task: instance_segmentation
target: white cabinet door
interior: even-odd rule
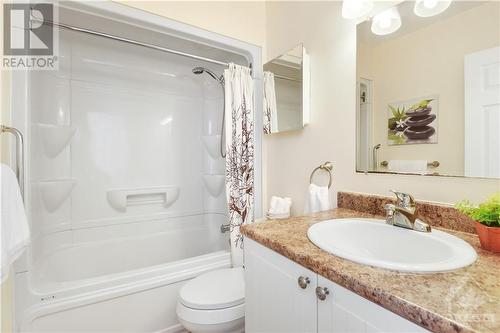
[[[246,237],[244,254],[245,270],[245,309],[245,320],[246,332],[252,333],[257,332],[317,332],[317,305],[315,291],[317,280],[317,274],[303,267],[267,248],[251,240]],[[304,289],[300,287],[298,281],[299,277],[308,278],[309,282]]]
[[[318,288],[327,288],[329,293],[324,301],[318,300],[318,332],[349,333],[382,332],[386,333],[423,332],[429,332],[417,325],[350,291],[336,284],[325,278],[318,276]]]

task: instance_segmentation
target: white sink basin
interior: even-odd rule
[[[434,229],[429,233],[415,231],[386,224],[384,220],[364,219],[340,219],[324,221],[313,225],[308,229],[308,236],[311,242],[320,248],[337,256],[362,264],[399,271],[423,273],[448,271],[464,267],[473,263],[477,257],[475,250],[466,242],[450,234]]]

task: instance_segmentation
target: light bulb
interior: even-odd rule
[[[396,31],[400,28],[402,23],[401,18],[398,11],[396,7],[392,7],[376,15],[375,16],[372,21],[371,30],[374,34],[379,35],[385,35],[390,34]]]
[[[437,4],[437,0],[424,0],[423,3],[424,6],[428,9],[433,9]]]
[[[385,29],[389,28],[391,24],[391,19],[387,17],[382,18],[379,22],[379,24],[380,28]]]
[[[423,17],[431,17],[439,14],[445,11],[450,5],[452,1],[450,0],[416,0],[414,7],[414,12],[416,16]]]

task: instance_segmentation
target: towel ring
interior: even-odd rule
[[[332,169],[333,167],[331,162],[327,161],[314,169],[311,174],[310,177],[310,184],[314,183],[313,182],[313,177],[316,171],[321,170],[327,171],[329,174],[329,179],[328,188],[331,188],[332,182]]]

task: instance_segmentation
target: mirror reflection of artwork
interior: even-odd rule
[[[438,124],[437,120],[438,108],[438,96],[430,96],[421,98],[409,100],[402,102],[388,104],[388,145],[420,144],[437,143],[437,136]]]

